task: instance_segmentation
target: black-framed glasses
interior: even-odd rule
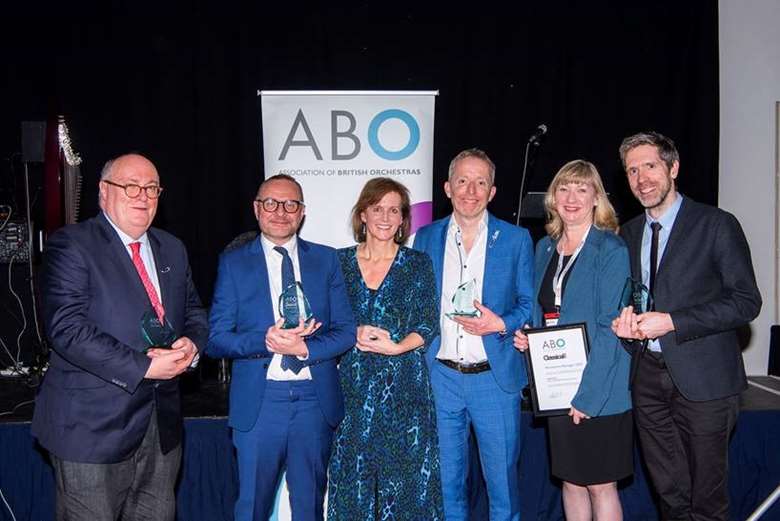
[[[256,202],[261,203],[262,208],[267,212],[271,213],[276,211],[280,204],[281,204],[286,213],[294,214],[303,206],[305,206],[303,201],[291,200],[280,201],[272,198],[268,198],[264,199],[255,199]]]
[[[139,197],[142,190],[146,192],[146,196],[150,199],[155,199],[159,197],[163,190],[161,186],[153,184],[142,186],[131,183],[122,185],[103,178],[102,181],[113,186],[122,188],[127,196],[134,199]]]

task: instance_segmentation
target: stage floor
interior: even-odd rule
[[[195,373],[187,376],[183,384],[183,407],[185,416],[183,461],[177,488],[177,521],[230,521],[238,487],[235,456],[226,419],[228,386],[212,380],[200,381]],[[729,484],[732,520],[743,521],[771,493],[780,481],[780,377],[751,377],[749,387],[741,396],[742,410],[730,444]],[[54,517],[54,479],[46,457],[29,434],[35,389],[21,378],[0,378],[0,488],[16,513],[17,520],[48,520]],[[560,483],[549,474],[545,423],[536,421],[529,411],[522,413],[523,450],[520,460],[521,511],[524,519],[557,521],[563,519],[560,496]],[[619,489],[625,519],[633,521],[656,521],[658,516],[645,475],[640,453],[635,450],[634,477],[620,483]],[[487,519],[487,497],[480,474],[478,457],[473,450],[470,465],[470,506],[474,519]],[[780,520],[780,505],[774,505],[761,521]],[[8,514],[0,504],[0,521],[11,520]]]
[[[227,417],[229,384],[221,384],[214,380],[199,381],[197,372],[184,377],[182,383],[182,403],[183,413],[186,418],[222,418]],[[0,422],[30,422],[32,418],[35,388],[30,386],[25,378],[13,377],[2,377],[0,381]]]
[[[184,416],[188,418],[219,418],[227,416],[229,384],[222,384],[214,380],[199,381],[197,373],[185,377],[182,383],[182,404]],[[30,386],[23,378],[1,377],[0,382],[0,422],[30,422],[32,417],[35,388]],[[780,410],[780,376],[749,376],[749,387],[741,394],[741,411],[749,411]]]

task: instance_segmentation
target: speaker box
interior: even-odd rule
[[[780,376],[780,325],[772,325],[770,331],[770,344],[768,368],[768,375]]]
[[[42,121],[22,121],[22,156],[24,162],[36,162],[40,163],[44,162],[45,135],[46,131],[46,122]]]

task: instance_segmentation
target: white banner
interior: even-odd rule
[[[364,184],[374,177],[389,177],[404,184],[410,191],[412,207],[412,233],[422,226],[431,222],[432,211],[434,105],[436,91],[258,91],[261,96],[265,178],[282,173],[294,177],[303,187],[306,206],[306,218],[300,235],[305,239],[338,247],[354,244],[350,224],[350,212]]]

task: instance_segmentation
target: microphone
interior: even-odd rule
[[[535,131],[529,139],[528,142],[529,143],[537,144],[538,145],[542,137],[546,135],[548,131],[548,128],[546,124],[541,124],[537,126]]]

